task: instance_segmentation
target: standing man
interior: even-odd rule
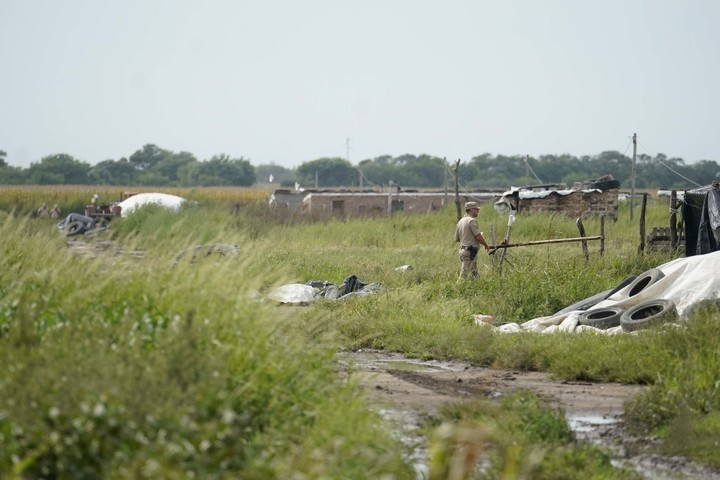
[[[465,207],[466,215],[457,223],[455,234],[455,241],[460,243],[460,248],[459,255],[461,264],[460,279],[470,276],[477,277],[478,273],[476,256],[479,250],[479,246],[481,245],[489,252],[489,246],[480,231],[476,218],[479,212],[479,208],[476,202],[466,202]]]

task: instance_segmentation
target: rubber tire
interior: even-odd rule
[[[578,321],[579,325],[591,326],[600,329],[605,329],[620,326],[622,314],[626,311],[623,308],[615,306],[611,306],[587,311],[580,314]]]
[[[640,303],[626,310],[622,315],[620,321],[623,331],[630,332],[648,328],[659,324],[677,321],[678,315],[675,304],[672,300],[662,299],[655,299]]]
[[[633,275],[626,278],[619,284],[615,287],[577,302],[553,314],[555,316],[571,312],[576,310],[585,311],[596,305],[602,301],[608,298],[631,283],[637,277]]]
[[[76,222],[72,222],[66,226],[68,230],[66,236],[75,236],[80,234],[84,234],[87,230],[85,224],[79,221],[74,221]]]
[[[655,268],[647,271],[637,276],[633,282],[629,286],[627,292],[627,299],[637,295],[648,287],[664,277],[666,275],[659,269]]]

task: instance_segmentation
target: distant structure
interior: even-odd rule
[[[413,190],[402,190],[394,189],[387,192],[368,191],[326,190],[307,190],[303,192],[295,192],[288,190],[277,190],[271,195],[270,204],[272,209],[284,210],[306,214],[330,214],[334,216],[387,215],[398,212],[409,213],[426,213],[443,209],[446,205],[455,203],[454,195],[443,192],[421,192]],[[494,201],[499,198],[501,192],[477,192],[463,193],[460,197],[461,204],[467,201],[475,201],[480,203]]]
[[[595,214],[604,214],[608,219],[617,220],[618,214],[618,204],[619,182],[613,179],[611,174],[597,179],[576,183],[569,189],[566,184],[556,184],[536,185],[521,187],[514,187],[502,194],[501,198],[495,203],[495,209],[499,212],[517,213],[522,212],[530,213],[541,212],[555,212],[575,218]]]

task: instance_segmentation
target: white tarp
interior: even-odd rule
[[[662,299],[674,301],[679,317],[692,305],[702,300],[720,298],[720,277],[716,273],[720,267],[720,250],[709,254],[679,258],[657,267],[665,275],[632,297],[628,297],[628,291],[632,288],[630,284],[586,311],[613,306],[617,306],[626,310],[644,301]],[[521,324],[511,323],[497,327],[501,331],[509,332],[526,331],[549,333],[556,331],[578,331],[591,330],[603,333],[612,334],[622,331],[621,326],[603,330],[578,324],[579,310],[559,315],[536,318]]]
[[[268,295],[269,298],[280,303],[293,304],[302,304],[311,302],[315,299],[315,295],[317,291],[314,287],[304,284],[286,284],[273,289]]]
[[[121,208],[121,216],[125,217],[136,208],[149,204],[157,204],[170,209],[178,209],[185,201],[185,199],[181,197],[169,194],[159,193],[142,193],[131,196],[118,204]]]

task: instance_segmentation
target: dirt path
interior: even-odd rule
[[[420,479],[423,475],[424,448],[414,432],[424,415],[433,415],[443,403],[461,401],[465,399],[498,397],[516,389],[526,389],[534,392],[564,410],[570,426],[575,432],[578,439],[594,442],[609,448],[615,453],[615,462],[632,467],[647,479],[720,479],[720,472],[713,471],[679,458],[645,454],[628,454],[627,444],[633,443],[635,451],[639,441],[625,437],[622,427],[623,404],[625,400],[642,391],[643,387],[613,383],[569,382],[552,380],[545,374],[537,372],[522,372],[473,367],[462,363],[427,361],[406,358],[399,354],[368,350],[362,350],[342,355],[341,362],[361,385],[367,387],[370,397],[387,417],[398,425],[404,437],[415,436],[412,442],[418,445],[413,460],[417,466]]]

